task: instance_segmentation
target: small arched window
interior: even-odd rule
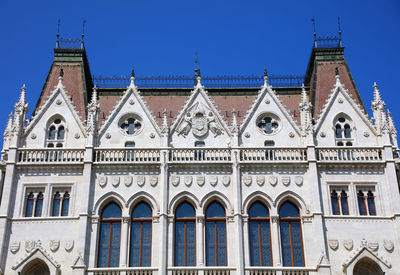
[[[137,204],[132,212],[131,240],[130,245],[130,266],[137,267],[145,267],[151,265],[151,257],[152,235],[152,211],[149,205],[144,202]]]
[[[290,202],[286,202],[279,208],[279,217],[280,225],[281,241],[283,262],[283,266],[304,266],[304,257],[303,250],[302,233],[300,221],[300,216],[298,208]]]
[[[186,202],[182,202],[178,207],[176,211],[175,218],[175,266],[196,266],[196,232],[195,225],[196,227],[195,211],[193,206]]]
[[[98,267],[118,267],[119,265],[120,246],[121,232],[121,226],[122,214],[121,209],[116,203],[112,202],[106,206],[103,210],[101,215],[100,228],[100,234],[98,254]]]
[[[255,202],[249,209],[249,238],[250,246],[251,266],[272,266],[272,251],[270,231],[270,221],[268,209],[264,205],[259,202]]]
[[[36,199],[36,203],[34,215],[36,217],[41,217],[42,213],[43,203],[43,199],[44,197],[42,192],[39,192]]]
[[[342,214],[343,215],[347,215],[349,214],[348,207],[347,198],[347,194],[345,190],[340,191],[332,190],[331,192],[331,196],[332,214],[334,215],[338,215]],[[340,194],[338,193],[339,191],[340,193]]]
[[[225,210],[222,205],[217,202],[213,202],[207,207],[206,212],[206,227],[205,225],[206,233],[206,266],[227,266],[227,252],[226,229],[226,219]]]
[[[34,208],[34,204],[35,200],[34,197],[34,193],[32,192],[30,192],[27,197],[26,205],[25,216],[27,217],[31,217],[33,213]]]
[[[47,142],[47,147],[50,148],[59,147],[57,148],[63,147],[63,145],[65,138],[65,130],[64,121],[60,118],[56,118],[51,121],[49,126],[48,129],[47,139],[46,144]]]
[[[374,193],[372,190],[368,190],[363,189],[365,190],[359,190],[357,194],[359,211],[360,215],[366,215],[375,216],[376,214],[375,198]]]
[[[342,146],[346,145],[347,146],[351,146],[353,145],[352,138],[352,132],[351,125],[352,121],[344,116],[345,115],[342,115],[337,118],[334,123],[335,133],[335,137],[337,146]]]

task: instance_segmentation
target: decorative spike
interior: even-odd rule
[[[389,129],[391,133],[395,136],[397,136],[397,131],[395,127],[393,119],[391,113],[388,108],[387,113],[387,118],[389,126]]]
[[[268,85],[268,76],[267,69],[265,66],[264,73],[264,87],[267,87]]]
[[[201,80],[201,76],[200,69],[196,69],[195,72],[195,85],[196,83],[195,87],[197,88],[202,87]]]
[[[341,84],[340,80],[340,76],[338,67],[336,67],[335,70],[336,83],[335,86],[340,86]]]
[[[58,87],[59,86],[63,86],[63,80],[64,72],[62,67],[60,70],[59,77]]]
[[[232,112],[232,125],[231,129],[232,133],[237,134],[239,131],[239,127],[237,121],[237,111],[234,109]]]
[[[13,116],[12,111],[9,115],[9,117],[6,128],[6,132],[7,130],[10,131],[11,131],[12,126],[13,122]]]
[[[374,102],[379,103],[379,102],[383,102],[381,96],[380,92],[378,88],[378,86],[375,81],[373,86],[374,90]]]
[[[26,87],[24,83],[23,86],[22,86],[20,95],[19,102],[23,104],[24,106],[26,102]]]

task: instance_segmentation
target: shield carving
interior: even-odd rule
[[[218,176],[214,175],[212,175],[211,177],[210,175],[209,181],[212,186],[216,186],[218,182]]]
[[[180,181],[180,177],[176,175],[172,175],[174,176],[171,176],[171,181],[172,185],[176,187],[177,186],[178,186]]]
[[[203,136],[207,133],[208,129],[208,124],[206,119],[203,114],[204,113],[196,113],[192,119],[192,124],[193,134],[199,137]]]
[[[98,179],[98,183],[100,187],[105,187],[107,183],[107,177],[103,176],[100,176]]]
[[[393,250],[394,246],[394,245],[393,241],[389,240],[385,240],[383,241],[384,247],[385,249],[390,252]]]
[[[228,186],[230,183],[230,176],[226,175],[224,176],[223,177],[223,184],[224,186]]]
[[[138,186],[142,187],[145,183],[145,176],[143,175],[138,175],[137,178],[137,182]]]
[[[65,243],[64,247],[67,252],[70,252],[73,248],[74,244],[74,240],[67,240]]]
[[[112,181],[112,185],[115,187],[117,187],[118,186],[120,181],[120,177],[118,176],[114,177],[113,177]]]
[[[250,186],[252,182],[252,177],[250,175],[247,175],[243,176],[243,182],[246,186]]]
[[[185,185],[189,187],[192,183],[192,176],[185,176],[184,179]]]
[[[15,241],[11,243],[10,246],[10,250],[14,255],[17,251],[18,253],[18,251],[20,247],[20,243],[19,241]]]
[[[269,182],[272,186],[276,186],[278,181],[278,178],[275,176],[270,176],[269,178]]]
[[[154,175],[150,177],[150,185],[154,187],[155,186],[157,185],[158,181],[158,176],[156,176]]]
[[[265,185],[264,184],[265,180],[264,176],[260,176],[260,175],[256,177],[256,181],[259,186]]]
[[[50,242],[49,246],[51,251],[54,252],[58,250],[60,243],[60,241],[58,240],[50,240]]]
[[[131,185],[133,181],[133,177],[130,175],[128,175],[124,177],[124,183],[127,187],[131,186]]]
[[[203,186],[205,183],[205,177],[204,175],[200,175],[196,177],[196,182],[199,186]]]
[[[337,240],[328,240],[329,247],[333,250],[336,250],[337,249],[339,245],[339,241]]]
[[[36,246],[36,242],[34,241],[26,241],[25,244],[25,249],[27,253],[30,253]]]
[[[347,239],[343,241],[343,245],[346,249],[350,251],[351,249],[352,251],[353,245],[353,240],[351,239]]]

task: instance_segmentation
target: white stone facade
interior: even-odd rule
[[[133,77],[130,85],[104,124],[99,128],[97,95],[95,90],[88,106],[87,121],[82,121],[76,112],[60,77],[59,83],[45,103],[28,124],[24,123],[27,111],[24,88],[6,129],[2,157],[2,191],[0,213],[1,270],[5,274],[25,274],[37,264],[45,264],[51,274],[249,274],[351,274],[359,261],[373,262],[386,274],[398,274],[400,267],[400,195],[396,171],[397,151],[396,131],[391,117],[387,115],[378,88],[374,87],[374,124],[349,95],[337,75],[335,84],[320,117],[312,123],[311,106],[304,88],[300,104],[301,120],[296,123],[266,79],[241,125],[237,125],[234,112],[231,126],[225,121],[201,84],[201,78],[197,76],[197,83],[172,125],[168,125],[165,114],[163,125],[158,125],[136,86]],[[176,208],[183,200],[192,203],[196,213],[196,267],[179,267],[174,265],[174,216]],[[140,201],[146,201],[152,209],[151,267],[129,267],[131,212]],[[98,268],[100,218],[103,207],[112,200],[122,208],[119,266],[111,268]],[[225,207],[227,240],[227,266],[206,267],[205,238],[205,210],[212,201],[219,201]],[[281,235],[279,224],[279,208],[287,200],[299,208],[305,267],[283,267]],[[251,266],[249,236],[249,208],[255,200],[262,202],[269,209],[271,246],[273,266],[267,267]],[[361,215],[356,195],[360,191],[373,191],[376,215]],[[331,200],[331,192],[345,190],[348,197],[348,215],[334,215]],[[59,140],[63,148],[47,148],[49,129],[58,117],[66,131]],[[70,193],[68,213],[64,216],[53,217],[54,193]],[[38,204],[36,194],[43,193],[41,217],[26,217],[29,192],[35,194],[34,205]],[[341,116],[349,121],[351,138],[343,136],[339,141],[335,135],[336,123]],[[256,124],[269,116],[276,124],[266,132]],[[352,142],[351,146],[337,147],[338,142]],[[274,146],[265,147],[265,140],[274,140]],[[135,148],[126,148],[125,144],[133,141]],[[200,149],[194,145],[199,141],[203,142]],[[129,124],[127,118],[134,118],[136,122]]]

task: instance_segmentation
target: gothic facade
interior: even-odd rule
[[[191,85],[162,84],[136,78],[133,72],[127,87],[94,85],[84,47],[56,47],[54,59],[32,116],[28,121],[25,85],[5,130],[1,167],[0,241],[0,267],[3,274],[48,274],[133,275],[146,274],[195,275],[346,274],[398,274],[400,267],[400,197],[397,173],[398,156],[397,131],[376,84],[371,88],[373,119],[368,116],[352,77],[341,44],[320,46],[314,44],[303,85],[280,85],[265,73],[259,85],[226,84],[212,85],[212,78],[201,77],[198,69]]]

